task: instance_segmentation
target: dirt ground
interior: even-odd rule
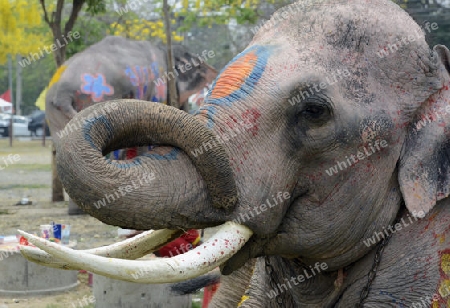
[[[48,224],[52,221],[71,225],[71,235],[70,240],[77,240],[76,249],[86,249],[110,244],[120,240],[117,235],[118,227],[107,225],[88,215],[68,215],[68,201],[51,204],[51,141],[47,141],[44,148],[40,140],[14,140],[13,147],[9,147],[8,139],[0,139],[0,235],[15,235],[18,228],[28,232],[38,232],[40,224]],[[61,308],[72,307],[71,303],[76,303],[86,295],[91,296],[93,291],[88,285],[88,273],[81,273],[77,275],[81,283],[76,289],[58,295],[22,298],[6,298],[0,297],[0,308]],[[32,205],[16,205],[24,196],[32,201]],[[10,165],[8,158],[9,154],[15,155],[16,161]],[[195,303],[192,307],[197,307],[200,295],[194,296]],[[84,308],[95,307],[92,305],[88,305]]]

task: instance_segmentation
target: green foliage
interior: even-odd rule
[[[409,13],[420,26],[423,26],[427,23],[435,23],[439,26],[437,30],[429,31],[425,31],[426,35],[426,39],[430,46],[432,47],[438,44],[442,44],[450,47],[450,5],[448,1],[420,0],[395,0],[394,2],[398,4]]]
[[[192,302],[192,306],[190,307],[195,308],[201,308],[201,303],[199,302]]]
[[[87,7],[85,11],[91,14],[94,15],[105,12],[106,10],[106,5],[105,0],[86,0]]]
[[[96,43],[101,40],[107,35],[110,28],[108,24],[93,16],[87,14],[79,17],[78,20],[73,29],[72,32],[76,32],[80,33],[80,38],[71,42],[71,43],[67,45],[66,52],[66,57],[67,59],[77,53],[82,51],[91,45]]]

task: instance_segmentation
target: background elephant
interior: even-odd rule
[[[134,98],[148,101],[161,102],[166,102],[168,87],[167,78],[173,77],[167,73],[166,50],[161,46],[155,46],[151,43],[146,41],[135,41],[116,36],[109,36],[67,60],[57,71],[50,82],[49,88],[46,98],[46,115],[53,138],[57,143],[61,135],[61,131],[75,114],[85,108],[99,102],[120,98]],[[189,96],[201,90],[217,76],[217,71],[205,62],[209,58],[207,53],[200,56],[191,54],[184,46],[176,45],[172,48],[177,72],[176,81],[181,107],[185,104]]]
[[[258,32],[250,45],[227,65],[216,80],[205,104],[194,117],[167,106],[122,100],[115,110],[109,110],[110,103],[96,104],[73,119],[97,113],[101,115],[63,140],[58,149],[59,174],[69,194],[88,213],[106,223],[127,228],[202,228],[227,223],[215,238],[171,263],[158,265],[141,277],[132,277],[135,267],[151,267],[141,262],[116,260],[116,266],[102,258],[56,248],[35,237],[32,242],[59,258],[103,275],[142,282],[158,282],[161,267],[167,274],[167,281],[173,281],[219,264],[223,274],[230,274],[244,283],[223,282],[214,301],[214,307],[301,307],[446,307],[450,304],[450,220],[449,191],[450,53],[445,46],[428,47],[423,30],[398,6],[387,0],[354,1],[308,0],[290,5],[275,13],[268,26]],[[165,145],[132,160],[120,162],[104,159],[103,155],[112,149],[143,144]],[[143,178],[151,171],[157,180],[137,185],[101,208],[93,206],[94,202],[118,191],[137,177]],[[79,261],[86,256],[89,264]],[[248,265],[256,257],[255,266]]]

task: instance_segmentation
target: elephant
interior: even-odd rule
[[[205,87],[217,76],[217,71],[211,66],[207,64],[206,60],[214,55],[214,51],[203,52],[202,56],[197,56],[191,53],[183,45],[173,45],[175,75],[170,75],[167,70],[166,48],[161,45],[155,45],[147,41],[136,41],[117,36],[107,36],[99,42],[68,59],[56,72],[52,78],[46,98],[46,115],[52,136],[56,142],[66,135],[65,126],[79,111],[101,101],[123,98],[134,98],[148,101],[161,102],[166,102],[168,90],[168,79],[175,77],[180,104],[183,108],[189,97]]]
[[[197,276],[219,266],[222,274],[221,285],[209,307],[426,307],[441,308],[450,306],[450,153],[450,51],[443,45],[429,47],[425,40],[426,32],[405,11],[390,0],[304,0],[281,8],[257,33],[247,48],[239,54],[219,73],[202,107],[196,115],[189,115],[169,106],[128,100],[117,100],[118,109],[110,110],[111,102],[101,103],[84,110],[76,117],[98,114],[93,120],[68,136],[58,147],[58,170],[67,192],[86,212],[107,224],[142,230],[159,229],[167,231],[222,226],[213,237],[195,249],[174,258],[147,262],[136,260],[109,259],[87,252],[67,249],[20,231],[49,258],[45,263],[50,266],[61,262],[114,278],[144,283],[174,282]],[[121,162],[103,158],[112,149],[143,144],[161,145],[147,154]],[[115,194],[104,207],[96,208],[92,203]],[[154,180],[130,184],[137,177],[144,179],[148,173],[154,173]],[[28,258],[36,260],[38,253],[21,248]]]

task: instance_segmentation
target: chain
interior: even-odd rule
[[[281,291],[280,293],[277,292],[278,286],[277,286],[275,277],[273,276],[275,273],[274,269],[270,262],[269,258],[271,257],[267,256],[265,258],[265,268],[266,272],[270,279],[269,283],[273,291],[274,290],[276,293],[275,300],[277,304],[281,307],[285,307],[283,305],[283,299],[281,295]]]
[[[375,254],[374,261],[370,270],[368,274],[367,282],[366,286],[362,289],[360,296],[360,302],[355,304],[355,308],[362,308],[364,302],[368,296],[370,291],[370,288],[372,284],[375,279],[384,249],[388,243],[393,233],[390,233],[389,235],[384,238],[378,246]]]

